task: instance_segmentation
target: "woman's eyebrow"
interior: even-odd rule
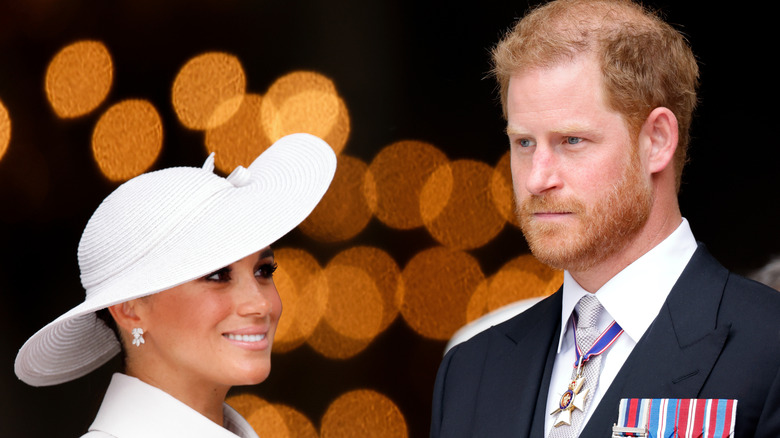
[[[268,258],[272,258],[274,257],[274,253],[272,249],[269,247],[261,252],[260,255],[260,259]]]

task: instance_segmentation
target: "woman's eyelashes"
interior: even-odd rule
[[[231,277],[231,271],[230,267],[225,267],[205,276],[204,279],[208,281],[221,282],[225,282],[230,281]]]
[[[277,262],[272,262],[270,263],[266,263],[259,266],[255,272],[256,277],[261,277],[267,279],[271,279],[278,266]]]
[[[218,282],[222,283],[232,281],[232,268],[228,266],[211,273],[203,277],[204,280],[211,282]],[[270,262],[268,263],[263,263],[257,267],[254,273],[256,278],[271,279],[278,266],[277,262]]]

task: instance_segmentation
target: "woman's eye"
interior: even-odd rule
[[[274,273],[279,265],[275,263],[267,263],[260,266],[255,273],[256,276],[268,279],[272,278]]]
[[[583,141],[584,139],[580,137],[566,137],[566,143],[572,145],[577,144]]]
[[[206,281],[225,282],[230,280],[230,270],[227,266],[210,274],[204,277]]]

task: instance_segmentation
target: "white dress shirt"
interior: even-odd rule
[[[223,403],[224,427],[215,423],[167,393],[136,378],[117,373],[113,376],[98,413],[87,434],[81,438],[171,438],[176,437],[199,438],[258,438],[250,424],[233,409]]]
[[[614,319],[625,331],[602,356],[601,370],[597,389],[589,395],[585,410],[585,424],[589,420],[596,407],[636,344],[656,317],[671,290],[698,247],[687,220],[683,219],[678,228],[662,242],[614,276],[595,293],[605,310],[599,317],[598,328],[602,333]],[[547,414],[557,409],[562,393],[567,389],[575,361],[575,345],[571,315],[580,298],[588,293],[571,276],[569,272],[565,272],[564,277],[561,319],[562,330],[547,398]],[[546,415],[545,430],[549,431],[553,426],[555,415]]]

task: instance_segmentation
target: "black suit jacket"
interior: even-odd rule
[[[584,438],[605,438],[611,436],[612,425],[617,421],[619,400],[625,398],[737,398],[736,436],[778,438],[780,431],[780,292],[729,272],[700,245],[670,293],[659,314],[639,341],[603,397],[580,436]],[[561,327],[562,289],[551,296],[507,322],[493,327],[450,350],[443,360],[435,383],[431,437],[526,437],[541,438],[547,436],[544,427],[547,394]]]

